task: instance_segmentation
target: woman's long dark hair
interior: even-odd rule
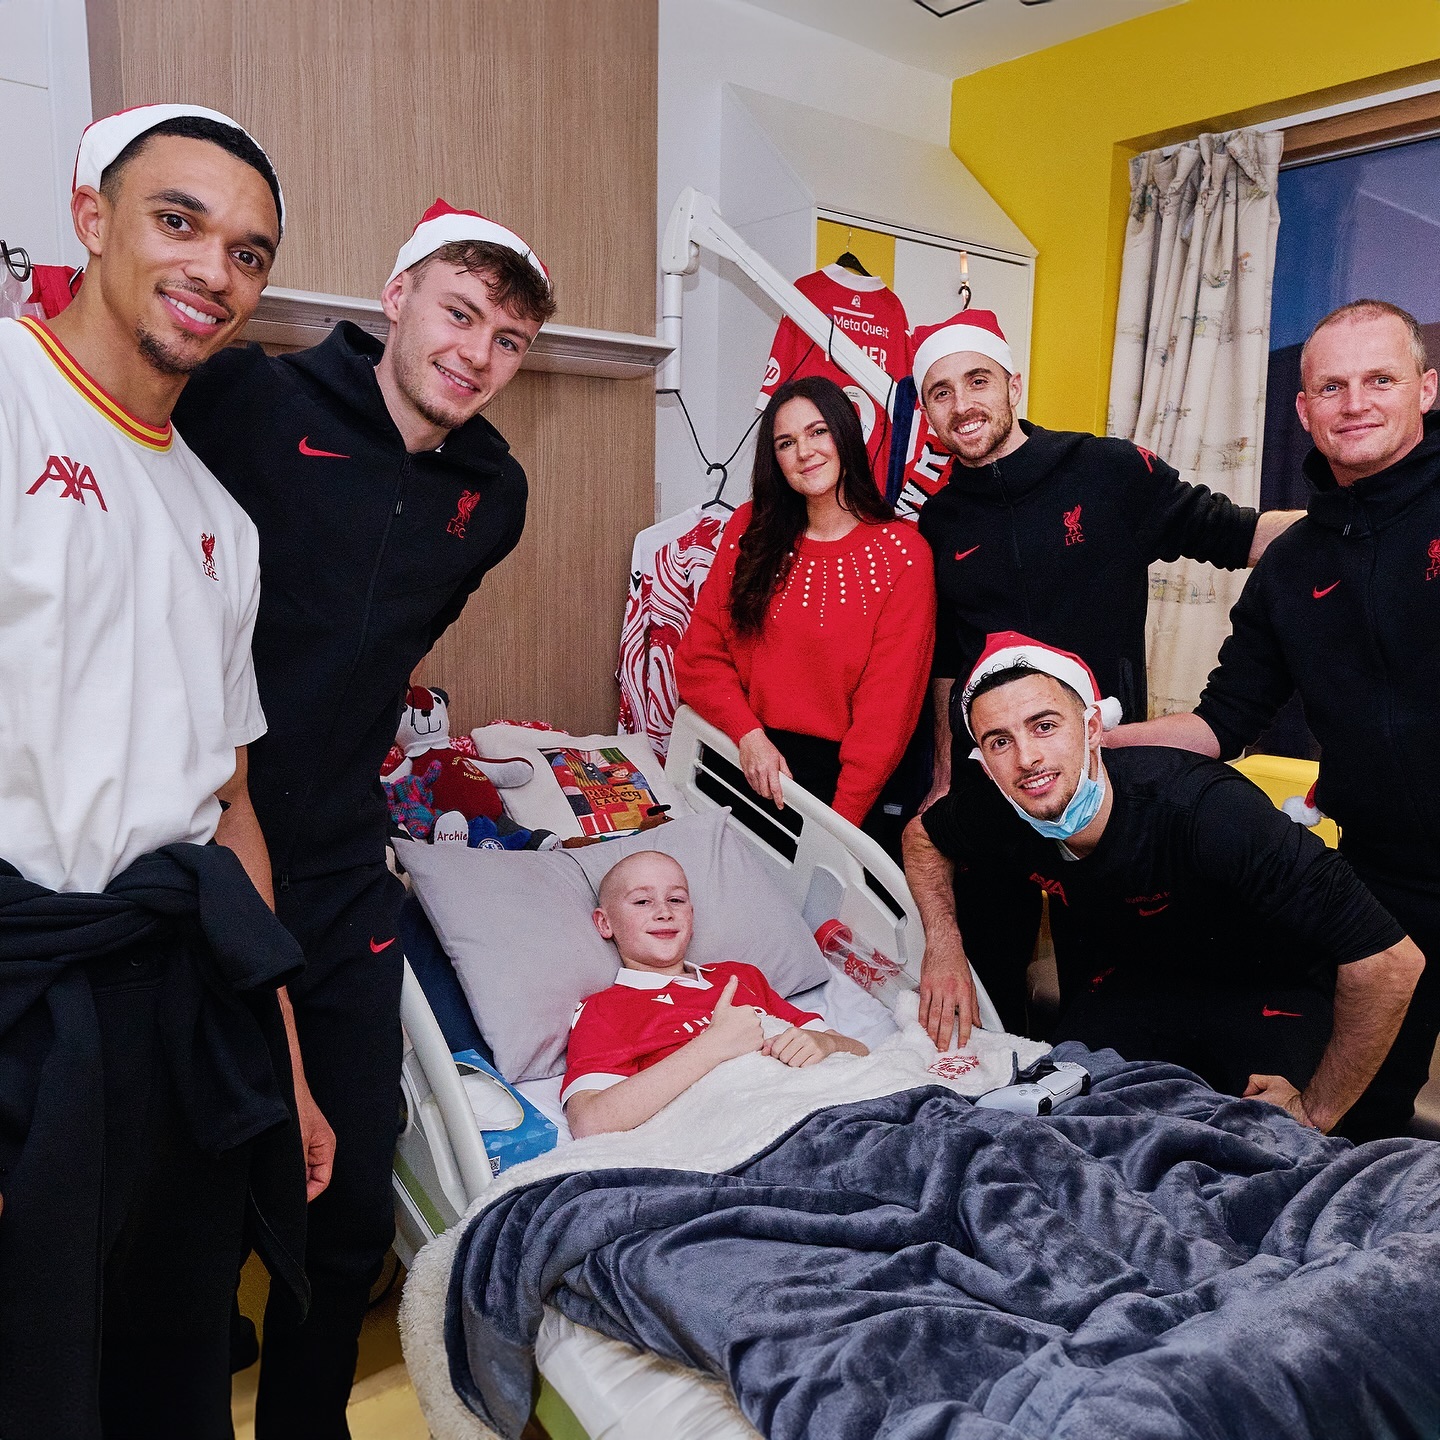
[[[788,381],[774,392],[759,423],[752,479],[752,517],[741,540],[730,600],[731,621],[739,634],[757,634],[763,626],[772,596],[783,586],[793,560],[794,548],[808,524],[805,498],[791,488],[785,478],[774,451],[775,422],[779,409],[791,399],[805,398],[814,404],[835,440],[841,471],[837,497],[842,508],[861,520],[878,523],[895,518],[893,509],[875,485],[858,414],[842,389],[829,379],[812,375]]]

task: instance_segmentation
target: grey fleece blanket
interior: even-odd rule
[[[453,1268],[445,1324],[452,1383],[465,1402],[499,1433],[517,1437],[531,1408],[533,1344],[545,1302],[581,1324],[724,1378],[750,1421],[772,1440],[916,1440],[1017,1437],[1424,1437],[1440,1435],[1440,1144],[1402,1139],[1357,1147],[1307,1131],[1273,1108],[1218,1095],[1183,1069],[1064,1046],[1055,1053],[1092,1069],[1094,1089],[1043,1120],[979,1110],[951,1091],[931,1086],[819,1111],[728,1174],[623,1168],[552,1177],[504,1195],[470,1222]]]

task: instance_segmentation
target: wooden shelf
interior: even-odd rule
[[[524,369],[620,379],[649,378],[674,347],[656,337],[547,323],[540,331],[522,363]],[[339,322],[348,320],[382,341],[389,328],[378,301],[271,287],[263,293],[256,313],[244,333],[246,339],[264,344],[304,347],[320,343]]]

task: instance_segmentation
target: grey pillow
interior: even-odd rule
[[[797,908],[772,879],[769,864],[756,853],[755,847],[728,822],[729,811],[721,810],[677,818],[652,830],[571,852],[596,890],[610,867],[637,851],[656,850],[673,856],[686,871],[694,913],[694,934],[687,958],[703,965],[735,960],[757,966],[780,994],[788,996],[827,980],[830,971]]]
[[[591,921],[597,884],[612,865],[636,850],[655,849],[673,855],[687,871],[695,913],[695,934],[688,957],[701,965],[730,959],[756,965],[778,991],[786,996],[824,981],[829,970],[797,910],[766,872],[766,863],[726,823],[725,811],[680,818],[643,834],[571,851],[501,852],[396,840],[396,852],[445,951],[449,955],[498,1069],[511,1083],[563,1074],[570,1023],[579,1001],[614,982],[618,962],[614,947],[600,938]]]

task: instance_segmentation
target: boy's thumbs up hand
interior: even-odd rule
[[[738,977],[732,975],[724,987],[712,1013],[710,1024],[702,1037],[718,1056],[717,1061],[760,1050],[764,1042],[763,1028],[758,1008],[747,1005],[736,1006],[732,1003],[738,986]]]

